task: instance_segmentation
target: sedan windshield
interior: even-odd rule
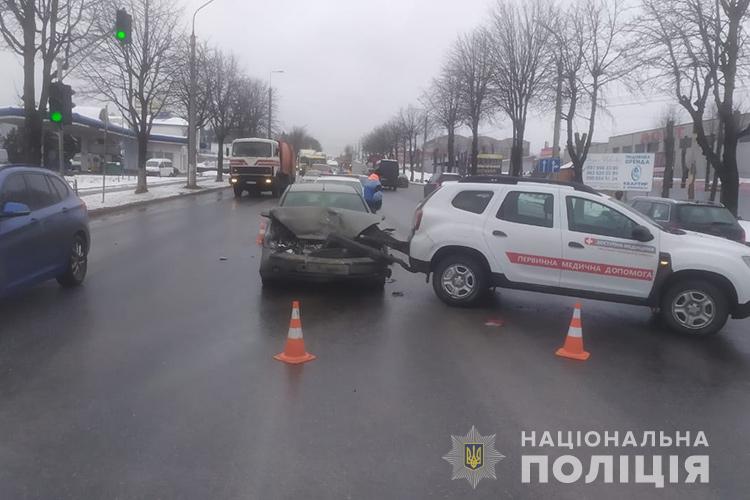
[[[327,192],[312,191],[308,192],[304,191],[292,191],[287,193],[281,205],[285,207],[294,207],[315,206],[344,209],[360,212],[369,212],[360,195],[353,192],[351,194],[347,193]]]

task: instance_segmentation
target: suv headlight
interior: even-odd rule
[[[749,268],[750,266],[750,256],[742,256],[742,258],[746,265],[748,265]]]

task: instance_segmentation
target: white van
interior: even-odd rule
[[[152,175],[162,177],[173,177],[177,175],[177,170],[173,166],[172,161],[168,159],[149,159],[146,163],[146,175]]]

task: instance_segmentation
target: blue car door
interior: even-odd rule
[[[31,214],[39,226],[39,247],[35,249],[38,255],[38,275],[46,278],[60,270],[65,262],[64,255],[69,245],[65,242],[63,237],[64,225],[62,221],[65,215],[60,212],[62,208],[58,194],[47,180],[47,176],[41,173],[33,173],[25,172],[24,177],[30,201]]]
[[[42,257],[39,248],[43,241],[40,223],[33,212],[27,215],[10,217],[4,217],[0,219],[0,293],[21,285],[31,282],[37,274],[42,264]],[[4,206],[8,202],[22,203],[30,206],[31,201],[26,186],[23,174],[17,173],[8,176],[0,187],[0,205]]]

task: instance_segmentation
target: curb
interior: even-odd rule
[[[180,193],[160,198],[138,201],[117,206],[97,208],[88,210],[88,215],[92,218],[103,215],[109,214],[120,211],[125,211],[134,208],[155,204],[160,202],[172,200],[183,197],[192,196],[220,191],[232,187],[229,185],[224,185],[219,187],[203,188],[197,189],[192,192]]]

